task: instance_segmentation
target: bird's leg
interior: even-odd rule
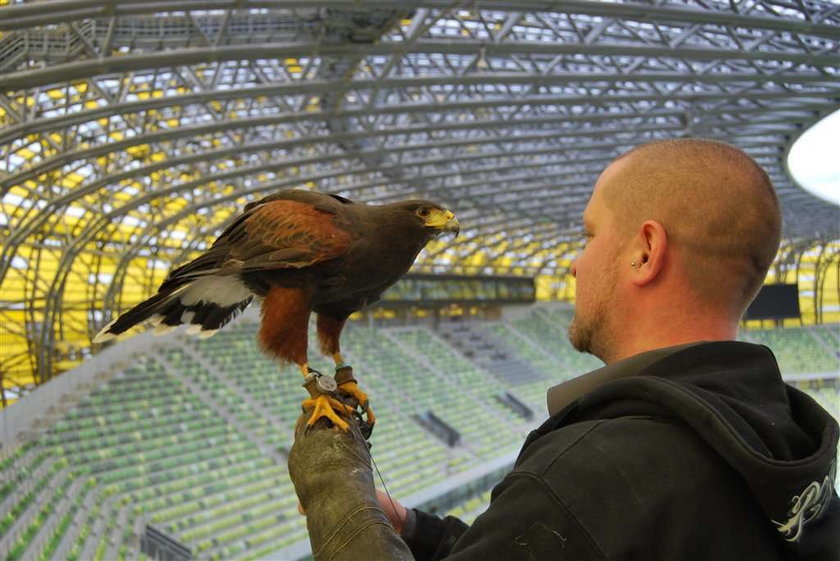
[[[348,415],[354,413],[354,408],[347,406],[331,395],[335,395],[336,383],[332,378],[310,370],[306,362],[298,366],[306,378],[304,385],[309,392],[310,398],[303,401],[302,406],[304,410],[312,409],[312,413],[307,423],[311,427],[319,418],[326,417],[335,425],[345,431],[349,431],[349,425],[337,415],[336,410]]]
[[[367,395],[359,389],[351,366],[345,363],[341,355],[339,343],[341,332],[346,322],[347,316],[341,313],[334,314],[318,312],[317,331],[321,350],[324,354],[332,357],[335,363],[335,380],[342,395],[354,408],[358,407],[361,412],[357,414],[362,432],[365,438],[369,437],[371,429],[375,421],[375,417],[369,406]],[[366,421],[361,416],[366,415]]]
[[[307,424],[311,427],[319,418],[326,417],[341,429],[346,431],[350,428],[346,422],[336,415],[335,410],[343,411],[346,414],[352,414],[354,410],[328,394],[328,389],[324,389],[322,384],[312,383],[317,382],[317,378],[312,378],[309,376],[315,372],[310,370],[307,362],[297,365],[306,379],[304,385],[309,391],[311,397],[302,401],[302,408],[305,410],[312,408],[312,414]]]
[[[354,378],[352,366],[344,362],[340,352],[332,353],[332,357],[335,362],[335,379],[340,390],[357,401],[358,405],[366,416],[367,422],[371,427],[375,424],[376,418],[372,410],[369,406],[369,400],[367,395],[358,386],[358,381]]]

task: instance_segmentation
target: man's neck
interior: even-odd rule
[[[702,341],[712,341],[735,340],[737,336],[737,323],[707,316],[679,317],[663,318],[660,312],[660,321],[641,320],[635,325],[625,331],[625,335],[610,357],[602,357],[607,365],[647,351]]]

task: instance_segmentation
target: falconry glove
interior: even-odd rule
[[[297,420],[295,442],[290,452],[288,461],[289,473],[306,516],[309,535],[315,561],[355,561],[360,559],[391,561],[408,561],[414,559],[409,549],[394,529],[378,502],[374,485],[369,448],[355,421],[349,420],[350,430],[346,432],[333,427],[328,428],[326,418],[308,427],[309,414],[305,413]]]

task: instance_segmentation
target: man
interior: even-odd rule
[[[577,280],[576,312],[568,334],[575,348],[602,358],[607,366],[548,390],[549,420],[528,437],[511,473],[494,489],[489,508],[470,528],[451,516],[443,520],[375,496],[363,446],[333,429],[299,434],[290,458],[290,471],[307,515],[316,559],[415,559],[723,560],[840,559],[840,502],[834,490],[838,423],[806,395],[783,384],[774,357],[768,348],[734,341],[740,317],[760,287],[779,245],[781,219],[775,192],[765,172],[742,151],[716,141],[681,138],[642,145],[617,158],[600,176],[583,216],[586,244],[571,269]],[[331,449],[327,470],[316,469],[325,447]]]

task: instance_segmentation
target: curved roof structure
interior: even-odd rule
[[[839,209],[804,192],[791,181],[784,168],[784,155],[797,134],[840,105],[840,6],[812,0],[668,1],[519,1],[183,0],[179,2],[55,0],[0,6],[0,340],[6,347],[0,368],[6,388],[44,380],[88,353],[90,337],[110,314],[151,294],[170,268],[206,246],[246,202],[287,186],[317,189],[367,201],[383,201],[415,195],[436,199],[456,210],[467,231],[454,243],[432,247],[420,257],[419,270],[565,276],[577,244],[580,216],[598,172],[620,152],[650,139],[695,135],[726,140],[746,150],[768,170],[782,199],[787,239],[836,240]]]

